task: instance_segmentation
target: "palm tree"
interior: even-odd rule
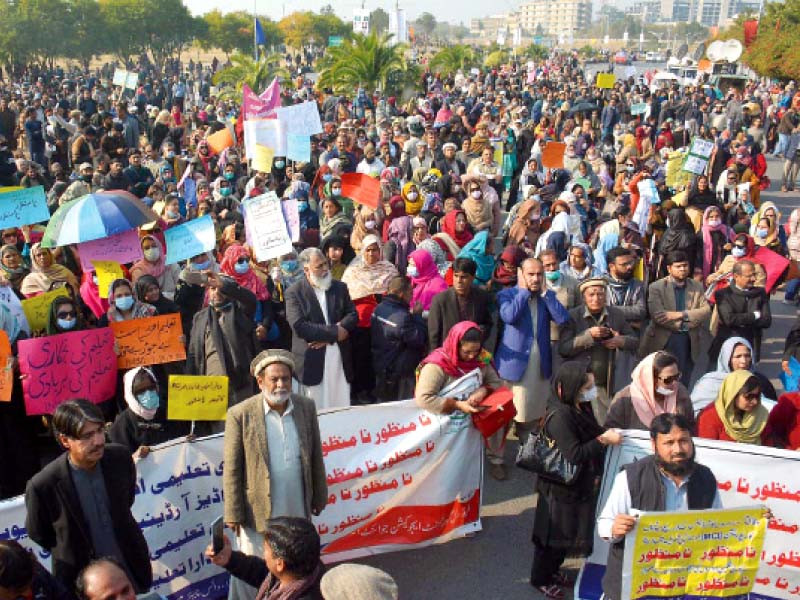
[[[242,87],[245,83],[258,94],[276,77],[282,80],[289,80],[289,73],[287,69],[280,66],[283,59],[281,55],[276,53],[268,55],[262,53],[257,61],[248,55],[237,53],[230,58],[232,64],[216,73],[213,77],[213,83],[222,88],[219,95],[224,99],[241,98]]]
[[[370,90],[379,89],[385,92],[394,82],[406,80],[405,73],[411,70],[405,58],[406,45],[402,44],[389,44],[389,34],[372,33],[367,36],[356,36],[345,41],[341,46],[329,48],[320,63],[320,73],[319,86],[329,87],[338,93],[350,93],[360,86]]]
[[[442,73],[453,73],[460,69],[462,70],[469,66],[475,64],[475,52],[469,45],[454,45],[442,49],[431,59],[430,66],[434,71]]]

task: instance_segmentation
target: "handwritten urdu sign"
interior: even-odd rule
[[[225,419],[228,403],[228,376],[206,376],[170,375],[169,379],[168,402],[168,420],[175,420],[213,421]]]
[[[68,296],[67,288],[61,287],[21,301],[21,305],[31,331],[34,332],[44,330],[47,325],[52,302],[58,297],[64,296]]]
[[[181,321],[179,313],[170,314],[110,323],[109,326],[114,334],[119,351],[117,358],[118,369],[128,369],[134,367],[166,363],[186,359],[186,353],[181,338],[183,334]]]
[[[140,260],[143,255],[139,236],[136,229],[127,231],[104,238],[81,243],[78,247],[82,269],[86,271],[95,271],[92,261],[99,260],[112,261],[122,264],[130,263]]]
[[[50,214],[47,205],[45,192],[43,186],[37,186],[29,188],[6,191],[0,190],[0,229],[33,224],[49,220]]]
[[[321,133],[323,131],[316,101],[309,101],[289,106],[277,108],[277,115],[279,120],[284,124],[285,130],[288,133],[309,136]]]
[[[51,414],[59,404],[67,400],[82,398],[98,403],[113,397],[116,389],[117,361],[114,351],[114,336],[110,329],[103,328],[60,334],[18,341],[18,355],[20,371],[24,375],[23,386],[26,413],[30,415]]]
[[[166,256],[166,264],[173,264],[212,250],[216,245],[216,237],[213,220],[209,214],[168,229],[164,232],[167,249]]]
[[[284,255],[292,251],[292,242],[284,218],[280,200],[274,192],[270,192],[243,201],[246,229],[257,260],[260,262]]]

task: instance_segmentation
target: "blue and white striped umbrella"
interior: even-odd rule
[[[49,248],[90,241],[103,238],[124,232],[159,219],[158,215],[146,206],[139,198],[125,191],[116,190],[108,192],[98,192],[80,197],[67,203],[59,208],[50,219],[42,240],[42,245]]]

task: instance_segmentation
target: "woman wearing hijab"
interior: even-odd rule
[[[456,258],[463,247],[473,239],[473,235],[469,228],[466,213],[460,209],[456,209],[447,213],[441,223],[441,231],[433,236],[438,245],[447,253],[447,260],[451,262]]]
[[[93,272],[85,271],[82,276],[82,281],[80,289],[80,296],[85,306],[89,309],[96,319],[100,319],[107,311],[109,307],[109,303],[107,298],[101,298],[99,294],[97,274]]]
[[[56,297],[51,304],[45,333],[49,336],[68,332],[79,331],[86,329],[86,325],[75,301],[71,297]]]
[[[417,380],[414,394],[417,405],[436,414],[450,414],[457,410],[469,414],[478,412],[477,407],[491,391],[504,385],[491,362],[491,356],[482,346],[483,335],[478,325],[471,321],[461,321],[451,328],[441,348],[437,348],[422,361],[418,370]],[[455,380],[476,369],[480,369],[482,385],[465,400],[457,400],[451,397],[440,397],[439,392]]]
[[[494,241],[489,235],[489,231],[485,230],[476,234],[474,238],[463,247],[457,257],[464,258],[471,258],[477,265],[476,282],[480,285],[486,285],[490,280],[494,271],[495,263],[494,255],[491,253],[490,248]]]
[[[534,518],[533,534],[534,552],[529,582],[546,598],[564,598],[565,594],[560,586],[569,587],[575,584],[560,569],[566,557],[587,557],[592,551],[597,496],[595,480],[602,473],[605,446],[620,444],[622,436],[613,429],[606,429],[597,424],[591,408],[591,402],[597,392],[593,375],[585,363],[572,361],[563,363],[554,376],[543,429],[567,461],[579,468],[576,482],[566,486],[537,476],[538,501]]]
[[[567,260],[568,254],[568,249],[571,243],[569,215],[568,210],[556,213],[548,229],[537,239],[535,254],[538,256],[542,251],[547,249],[556,251],[558,261],[563,261]]]
[[[154,316],[158,313],[152,305],[137,300],[133,292],[133,287],[130,281],[121,278],[115,280],[110,284],[108,293],[109,305],[109,309],[100,319],[98,323],[98,327],[106,327],[111,322],[117,322]]]
[[[470,176],[464,176],[465,188],[467,195],[462,204],[462,208],[473,231],[477,232],[491,229],[494,222],[492,207],[487,197],[485,197],[485,186],[478,177]]]
[[[31,271],[22,281],[20,291],[27,299],[52,290],[56,288],[68,286],[71,290],[71,294],[76,297],[79,290],[77,278],[69,269],[55,262],[53,255],[50,249],[42,247],[40,243],[35,243],[31,248]]]
[[[180,313],[180,308],[176,302],[165,297],[162,292],[158,281],[153,275],[142,275],[136,282],[134,286],[136,298],[143,303],[149,304],[155,308],[158,315],[163,315],[176,313]]]
[[[521,196],[513,198],[509,198],[509,205],[506,209],[510,211],[513,207],[513,204],[523,200],[524,194],[525,186],[532,186],[537,189],[541,188],[545,185],[546,179],[545,175],[539,164],[538,158],[531,156],[524,165],[519,177],[518,184]]]
[[[701,411],[698,417],[698,437],[758,445],[770,445],[771,431],[768,425],[769,412],[761,403],[761,388],[758,378],[748,371],[737,370],[732,372],[726,377],[714,402]]]
[[[710,207],[720,207],[716,195],[709,185],[708,175],[699,175],[691,186],[687,200],[687,205],[698,209],[704,212]]]
[[[587,279],[603,275],[594,266],[594,257],[589,246],[583,243],[573,242],[568,251],[567,259],[560,263],[559,268],[560,272],[570,276],[580,283]]]
[[[402,188],[401,195],[404,201],[405,213],[408,216],[414,216],[420,213],[424,204],[424,198],[420,193],[418,184],[410,181],[404,184]],[[424,172],[428,172],[426,168]]]
[[[780,240],[779,231],[776,222],[770,217],[764,216],[758,220],[754,233],[754,242],[756,246],[766,248],[780,255],[786,255],[786,250]]]
[[[358,366],[351,385],[351,394],[355,403],[371,403],[370,396],[375,385],[371,354],[371,336],[370,329],[372,313],[377,306],[381,296],[385,294],[392,278],[397,276],[398,272],[394,265],[382,258],[380,240],[376,235],[367,235],[362,242],[362,251],[359,259],[355,260],[347,267],[341,281],[346,284],[351,298],[358,314],[358,326],[352,336],[353,363]]]
[[[365,205],[359,205],[355,212],[354,226],[350,238],[350,245],[355,253],[360,253],[362,248],[362,240],[368,235],[380,235],[382,228],[382,224],[379,211]]]
[[[713,272],[717,270],[727,254],[731,249],[735,234],[728,226],[723,223],[721,210],[716,206],[710,206],[703,212],[701,232],[697,236],[697,248],[700,253],[695,262],[702,270],[703,281]]]
[[[516,212],[511,227],[509,228],[507,244],[522,245],[532,250],[536,247],[537,242],[540,236],[541,224],[541,206],[540,202],[532,198],[528,198],[516,207]]]
[[[405,207],[405,202],[401,195],[393,195],[388,202],[388,213],[384,219],[381,227],[382,235],[381,237],[384,242],[388,241],[388,233],[390,225],[393,219],[406,216]]]
[[[344,212],[338,199],[331,197],[327,197],[322,200],[321,206],[320,231],[320,240],[323,241],[330,236],[349,236],[353,228],[352,222]]]
[[[21,254],[16,245],[8,244],[0,248],[0,282],[7,282],[15,291],[19,296],[23,280],[31,272],[25,265]]]
[[[492,276],[492,290],[497,291],[517,285],[517,273],[520,266],[523,261],[528,258],[528,254],[520,247],[515,245],[508,245],[503,251],[498,258],[497,265]]]
[[[690,264],[690,273],[694,272],[697,249],[697,240],[695,231],[683,208],[675,207],[668,212],[668,227],[661,239],[658,246],[659,262],[658,278],[666,276],[666,267],[663,260],[668,254],[679,250],[685,252],[689,258]]]
[[[123,374],[123,394],[127,406],[117,416],[108,433],[110,441],[127,447],[130,453],[142,458],[148,455],[151,447],[187,434],[188,428],[184,422],[167,420],[167,411],[162,400],[156,376],[149,367],[136,367]]]
[[[255,296],[257,301],[254,319],[256,326],[256,336],[261,342],[265,341],[273,321],[273,316],[269,300],[270,295],[266,286],[258,277],[252,268],[250,252],[245,246],[235,245],[227,249],[220,264],[220,272],[233,279],[240,287],[250,290]]]
[[[789,259],[800,265],[800,208],[796,208],[791,212],[788,223],[788,233],[786,245]],[[796,278],[788,281],[784,299],[784,303],[794,303],[798,289],[800,289],[800,278]]]
[[[677,357],[668,352],[660,351],[648,355],[633,369],[631,376],[631,384],[622,389],[615,395],[609,408],[605,426],[611,428],[649,430],[652,419],[663,413],[681,414],[694,424],[694,413],[689,393],[680,381],[681,374],[679,370]]]
[[[383,254],[386,261],[392,262],[400,273],[405,273],[408,256],[415,248],[413,241],[413,218],[406,215],[392,219],[387,232],[387,242]]]
[[[743,233],[735,235],[730,253],[724,258],[715,272],[709,274],[705,281],[707,286],[714,282],[731,276],[734,264],[741,260],[749,260],[754,263],[756,272],[756,280],[754,285],[757,287],[765,287],[767,280],[767,275],[766,271],[762,265],[754,259],[756,248],[753,238]]]
[[[334,176],[324,187],[324,198],[334,199],[339,205],[345,216],[352,222],[354,212],[354,205],[353,200],[342,195],[342,183],[340,177]]]
[[[763,398],[774,402],[777,398],[777,393],[772,384],[766,376],[753,369],[753,351],[751,343],[742,337],[730,337],[723,343],[718,356],[716,370],[704,374],[695,384],[691,393],[691,397],[694,413],[698,414],[707,406],[714,402],[727,375],[734,371],[741,370],[747,371],[759,379]]]
[[[162,243],[154,235],[146,235],[141,238],[140,242],[143,253],[143,258],[132,265],[130,270],[131,280],[134,284],[143,275],[151,275],[157,279],[163,295],[170,300],[174,299],[181,270],[177,264],[166,265],[166,258]]]
[[[427,250],[419,248],[409,255],[409,261],[407,269],[407,274],[413,285],[410,306],[413,310],[419,303],[426,314],[434,297],[439,293],[447,290],[447,284],[439,272],[432,256]]]

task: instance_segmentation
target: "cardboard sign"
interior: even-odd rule
[[[112,261],[122,264],[132,263],[142,259],[143,255],[137,229],[127,231],[107,237],[78,244],[78,250],[83,271],[94,271],[93,261]]]
[[[117,365],[119,369],[127,369],[139,366],[144,366],[185,360],[186,354],[181,338],[183,334],[181,319],[177,313],[110,323],[109,327],[113,331],[119,352],[117,359]]]
[[[646,114],[649,108],[647,103],[637,103],[631,105],[630,109],[631,115],[635,116],[641,114]]]
[[[20,325],[21,329],[30,335],[31,331],[27,319],[26,315],[19,299],[11,286],[0,286],[0,305],[5,306]]]
[[[273,191],[253,198],[249,198],[243,202],[246,231],[257,260],[260,262],[285,255],[293,250],[292,243],[283,214],[282,203]]]
[[[287,145],[286,156],[289,160],[293,160],[301,162],[309,162],[311,155],[310,139],[307,135],[287,134]]]
[[[92,264],[96,272],[98,279],[98,292],[100,298],[107,298],[109,289],[112,283],[118,279],[124,278],[124,274],[119,263],[114,261],[100,260],[93,260]]]
[[[126,81],[127,75],[127,71],[122,69],[115,69],[112,82],[114,86],[124,87]]]
[[[22,380],[26,411],[28,415],[51,414],[59,404],[71,399],[84,398],[96,404],[113,397],[116,389],[117,371],[117,362],[114,350],[114,336],[109,328],[72,332],[18,341],[18,359],[21,373],[28,376]]]
[[[257,144],[271,148],[274,152],[274,156],[286,156],[286,132],[283,123],[276,119],[262,119],[260,120],[245,120],[243,127],[245,150],[247,157],[251,159],[255,156]]]
[[[167,419],[172,420],[216,421],[225,419],[228,405],[228,376],[204,376],[170,375],[169,379],[168,400],[168,410]]]
[[[37,186],[29,188],[7,191],[0,191],[0,229],[22,226],[48,221],[50,216],[43,186]]]
[[[277,108],[276,112],[279,120],[283,122],[287,133],[309,136],[321,133],[323,132],[316,100],[309,101],[289,106]]]
[[[692,139],[689,153],[709,160],[714,150],[714,141],[705,140],[701,138],[696,137]]]
[[[191,220],[175,227],[167,229],[164,234],[167,248],[166,259],[166,264],[173,264],[207,252],[215,248],[216,244],[216,237],[213,220],[209,214],[199,218]]]
[[[67,288],[61,287],[28,299],[22,300],[21,305],[28,323],[31,332],[41,331],[45,329],[48,323],[50,308],[54,299],[61,296],[68,297]]]
[[[13,389],[13,380],[12,357],[11,347],[8,335],[4,330],[0,329],[0,402],[10,402]]]
[[[367,175],[359,173],[344,173],[341,178],[342,186],[342,196],[350,198],[354,201],[372,208],[377,208],[381,197],[381,190],[380,181]]]
[[[300,226],[298,202],[296,199],[289,199],[287,200],[282,200],[281,205],[283,216],[290,236],[293,243],[296,243],[300,241]]]
[[[563,160],[566,147],[566,143],[561,142],[548,141],[542,152],[541,161],[543,167],[548,168],[563,168],[564,164]]]
[[[210,148],[214,153],[219,154],[225,149],[234,145],[234,142],[230,130],[226,127],[209,136],[206,140]]]
[[[252,157],[251,165],[253,170],[257,172],[270,173],[272,169],[272,165],[274,157],[274,152],[272,149],[257,143],[255,149],[255,153]]]
[[[597,87],[603,89],[609,89],[613,88],[616,80],[614,73],[598,73],[596,83]]]

